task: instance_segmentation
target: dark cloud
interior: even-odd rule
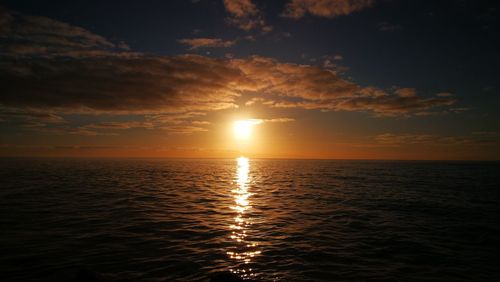
[[[148,113],[165,111],[178,112],[189,110],[210,110],[234,107],[234,97],[238,95],[236,87],[242,78],[241,71],[231,67],[225,61],[203,57],[186,55],[173,57],[141,57],[137,58],[119,57],[104,57],[60,60],[40,58],[24,60],[14,59],[6,59],[0,62],[0,81],[3,87],[3,94],[0,98],[0,104],[10,107],[44,109],[50,109],[63,112],[121,112],[125,113],[140,112]]]
[[[118,51],[125,51],[130,48],[124,43],[114,43],[102,37],[82,28],[74,26],[58,21],[43,17],[25,15],[0,7],[0,40],[2,40],[0,47],[0,55],[21,56],[85,56],[88,52],[92,57],[96,54],[108,54]]]
[[[0,112],[0,117],[6,120],[15,120],[30,121],[34,121],[42,123],[65,123],[64,118],[59,115],[53,113],[47,112],[35,112],[15,111],[11,111],[5,110]]]

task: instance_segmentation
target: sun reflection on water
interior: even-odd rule
[[[235,245],[227,254],[231,259],[237,261],[237,266],[233,269],[230,270],[244,278],[250,278],[256,276],[250,265],[254,257],[260,254],[261,252],[258,248],[258,244],[249,240],[247,232],[251,231],[251,219],[248,215],[248,212],[252,209],[250,198],[253,194],[248,191],[250,180],[249,174],[250,170],[250,166],[249,159],[244,157],[240,157],[237,159],[236,188],[231,190],[234,201],[235,204],[230,208],[236,212],[234,219],[234,222],[230,227],[232,231],[230,237],[234,241]]]

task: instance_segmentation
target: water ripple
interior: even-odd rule
[[[496,163],[464,162],[399,162],[252,160],[242,158],[235,160],[100,160],[0,159],[0,254],[0,272],[6,281],[62,281],[69,270],[83,268],[88,269],[111,280],[125,279],[147,281],[205,281],[214,272],[231,271],[245,278],[253,278],[265,281],[428,281],[498,281],[500,221],[500,165]]]

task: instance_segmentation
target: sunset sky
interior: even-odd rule
[[[480,0],[272,0],[72,1],[39,1],[14,0],[0,2],[0,156],[109,157],[238,157],[364,159],[457,159],[500,160],[500,81],[498,71],[500,63],[500,1]],[[252,123],[250,136],[239,138],[234,132],[234,121],[249,119]]]

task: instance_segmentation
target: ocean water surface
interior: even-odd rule
[[[59,281],[74,269],[86,269],[110,281],[125,279],[133,281],[207,281],[212,274],[222,271],[230,271],[245,278],[263,281],[500,281],[500,162],[440,162],[305,160],[265,160],[240,158],[187,160],[151,159],[0,159],[0,272],[2,281]]]

